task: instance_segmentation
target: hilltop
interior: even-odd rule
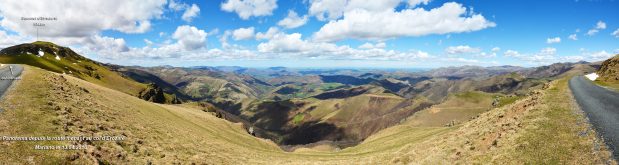
[[[69,48],[60,46],[50,42],[37,41],[32,43],[27,43],[13,46],[0,50],[0,63],[19,64],[24,64],[41,68],[53,72],[70,75],[96,84],[110,88],[135,96],[143,98],[147,100],[159,100],[159,103],[169,103],[180,102],[172,95],[166,94],[164,98],[152,99],[155,96],[148,93],[156,93],[158,86],[151,85],[138,82],[130,78],[125,77],[121,74],[112,70],[103,64],[92,60],[80,55]]]

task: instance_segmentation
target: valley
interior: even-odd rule
[[[400,0],[41,0],[0,0],[0,165],[84,165],[168,165],[345,165],[542,164],[576,164],[619,165],[619,0],[532,1]]]
[[[14,84],[1,100],[0,134],[16,136],[123,136],[125,140],[105,141],[3,141],[0,160],[25,163],[49,162],[87,164],[95,163],[112,164],[136,163],[193,162],[222,164],[235,163],[261,164],[270,163],[281,164],[298,163],[345,164],[361,161],[371,164],[416,162],[427,164],[454,162],[469,163],[496,162],[545,163],[615,163],[609,150],[588,123],[580,110],[576,110],[567,81],[570,77],[595,72],[599,68],[607,68],[609,64],[586,63],[559,63],[548,66],[525,68],[508,66],[498,67],[478,67],[470,66],[442,68],[425,71],[396,71],[341,69],[335,70],[307,70],[291,68],[193,67],[186,68],[167,66],[148,67],[124,66],[98,63],[77,54],[61,54],[72,50],[51,43],[35,42],[1,50],[0,62],[23,64],[24,72],[19,82]],[[60,150],[41,152],[31,149],[35,145],[69,145],[86,146],[86,150]],[[40,58],[29,51],[46,50]],[[49,54],[60,54],[61,60],[53,59]]]

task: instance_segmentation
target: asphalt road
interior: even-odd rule
[[[577,102],[581,108],[587,115],[592,125],[602,136],[607,144],[613,151],[613,155],[616,160],[619,160],[619,93],[596,85],[591,81],[582,76],[577,76],[570,79],[569,84],[571,90]]]
[[[5,65],[4,67],[0,68],[0,96],[2,96],[10,86],[13,82],[17,78],[20,76],[22,71],[23,71],[23,67],[19,65],[10,64],[7,66]]]

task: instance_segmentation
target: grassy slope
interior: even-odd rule
[[[335,152],[325,152],[310,150],[303,150],[293,153],[284,153],[272,143],[249,136],[240,126],[214,117],[190,106],[160,105],[147,102],[125,94],[68,76],[64,77],[27,66],[23,78],[2,101],[0,107],[5,110],[0,114],[0,134],[17,136],[36,135],[104,135],[127,135],[127,140],[120,142],[93,142],[89,150],[81,151],[33,151],[29,147],[42,142],[0,142],[0,160],[23,164],[29,162],[62,163],[73,155],[79,155],[75,163],[94,163],[97,159],[117,164],[132,162],[140,164],[150,161],[157,163],[192,162],[226,164],[291,164],[319,163],[330,164],[354,164],[417,163],[428,164],[454,162],[489,162],[500,163],[511,162],[517,164],[527,162],[536,164],[553,163],[571,163],[594,164],[608,160],[609,152],[595,150],[594,133],[586,129],[586,124],[572,108],[574,104],[564,101],[570,98],[564,79],[545,92],[531,96],[505,107],[486,112],[478,118],[455,127],[415,127],[404,124],[386,129],[370,137],[360,145]],[[583,136],[578,136],[581,131],[588,132]]]
[[[511,149],[515,154],[516,157],[527,158],[520,161],[529,163],[542,162],[545,164],[591,164],[610,163],[609,158],[610,154],[603,143],[597,139],[597,133],[592,130],[588,122],[584,120],[585,116],[573,99],[571,92],[568,87],[568,81],[570,76],[554,81],[554,85],[545,91],[544,96],[540,100],[547,104],[539,105],[539,111],[532,112],[530,116],[525,116],[526,125],[530,125],[530,129],[522,133],[522,137],[515,140],[516,144],[523,144]],[[544,116],[545,118],[540,118],[535,116]]]
[[[608,59],[602,62],[600,69],[596,71],[599,76],[600,76],[595,82],[596,84],[610,88],[619,91],[619,78],[618,74],[619,70],[619,55],[615,55],[615,56]]]
[[[347,137],[339,139],[342,141],[354,141],[364,139],[370,135],[383,129],[397,124],[403,119],[416,111],[420,107],[427,106],[427,101],[422,99],[408,100],[396,95],[388,93],[376,93],[372,94],[363,94],[356,96],[340,99],[330,99],[322,100],[314,98],[297,99],[293,99],[292,103],[288,103],[289,107],[293,107],[291,111],[281,112],[274,111],[276,107],[266,107],[255,111],[251,110],[242,112],[247,116],[263,113],[287,113],[282,119],[276,120],[264,120],[275,122],[282,120],[285,126],[297,126],[306,123],[318,122],[331,124],[342,130]],[[322,140],[334,140],[328,138]],[[272,117],[278,114],[271,114]],[[296,107],[294,104],[301,105]]]
[[[499,101],[498,108],[512,103],[521,97],[516,96],[508,97],[501,94],[494,94],[474,91],[472,92],[467,92],[450,95],[443,103],[433,106],[430,108],[419,112],[408,118],[406,124],[409,124],[413,126],[430,127],[441,127],[453,121],[455,123],[461,123],[469,120],[479,115],[480,114],[493,108],[492,103],[494,97],[499,97]]]
[[[599,81],[595,80],[597,81],[594,81],[594,83],[600,86],[607,87],[605,88],[616,90],[614,91],[619,91],[619,82],[613,82]]]
[[[320,94],[327,91],[337,89],[339,88],[346,87],[344,84],[338,83],[312,83],[310,84],[303,85],[289,84],[281,85],[276,87],[270,91],[266,97],[267,98],[272,98],[276,96],[282,99],[303,98],[307,98],[316,95]],[[298,90],[297,91],[291,94],[285,94],[277,93],[277,91],[286,87],[292,88],[296,90]]]
[[[66,161],[65,157],[73,155],[80,155],[78,161],[88,162],[94,159],[107,160],[116,164],[126,161],[143,162],[154,159],[158,162],[172,162],[182,160],[186,161],[204,159],[212,159],[203,161],[220,162],[226,160],[230,161],[234,158],[234,154],[243,154],[249,157],[258,158],[251,155],[255,152],[264,150],[275,151],[279,150],[275,145],[246,135],[245,131],[239,126],[217,118],[199,110],[153,104],[111,89],[105,88],[68,76],[64,76],[67,80],[63,81],[60,75],[54,74],[32,67],[27,67],[22,80],[3,100],[1,106],[5,110],[0,117],[1,129],[0,134],[13,136],[44,135],[126,135],[128,139],[119,143],[109,142],[95,142],[91,148],[84,153],[73,151],[37,151],[31,150],[34,144],[43,144],[32,142],[5,142],[0,144],[0,160],[11,162],[26,162],[32,155],[36,163],[45,160]],[[122,159],[116,158],[117,154],[121,155]],[[97,157],[89,154],[102,155]],[[61,86],[65,91],[59,91]],[[41,155],[54,158],[40,157]],[[84,88],[89,92],[82,92]],[[70,142],[57,142],[63,144]],[[68,125],[65,131],[64,125]]]
[[[401,150],[405,153],[398,156],[394,161],[403,163],[421,160],[425,163],[465,162],[470,163],[491,163],[502,164],[509,161],[513,164],[593,164],[612,163],[609,152],[604,148],[602,143],[596,138],[596,134],[584,119],[580,110],[575,109],[576,106],[567,87],[567,77],[554,82],[549,89],[535,93],[506,107],[497,109],[484,113],[478,118],[464,124],[457,130],[428,141],[430,143],[411,144]],[[422,153],[413,148],[426,148]]]
[[[111,71],[106,67],[97,64],[90,60],[85,59],[81,60],[77,59],[68,59],[62,58],[59,60],[55,59],[56,55],[45,53],[41,58],[33,54],[22,54],[0,55],[0,63],[17,64],[25,64],[41,68],[58,73],[63,73],[70,74],[90,82],[103,86],[124,92],[125,93],[133,95],[138,95],[139,92],[146,88],[146,85],[123,77],[118,73]],[[40,45],[48,47],[60,47],[51,43],[38,41],[32,44],[35,45]],[[87,66],[94,69],[93,73],[100,75],[99,79],[87,74],[88,71]]]

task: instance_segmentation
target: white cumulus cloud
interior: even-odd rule
[[[88,41],[84,46],[92,51],[95,51],[101,53],[99,54],[108,55],[114,55],[122,52],[126,52],[129,51],[129,47],[126,45],[126,41],[124,39],[120,38],[115,38],[97,35],[94,36],[88,39]]]
[[[592,29],[591,29],[585,33],[589,36],[592,36],[596,34],[601,30],[607,29],[606,28],[606,23],[602,21],[598,21],[596,24],[596,26]]]
[[[365,43],[359,46],[360,49],[382,49],[386,47],[386,44],[383,42],[378,43],[374,44],[370,43]]]
[[[311,49],[307,41],[301,39],[302,35],[302,34],[298,33],[288,34],[280,33],[275,35],[272,39],[265,43],[260,43],[258,46],[258,51],[261,52],[299,52],[306,51]]]
[[[585,57],[580,55],[567,56],[563,55],[557,55],[557,49],[552,47],[542,48],[539,52],[531,53],[525,53],[523,54],[513,50],[508,50],[503,54],[507,57],[512,57],[516,59],[520,60],[533,64],[542,65],[546,65],[559,62],[576,62],[585,60]]]
[[[600,61],[605,60],[614,56],[614,55],[604,50],[600,51],[594,52],[583,52],[583,54],[591,59],[591,61]]]
[[[268,32],[258,32],[256,35],[256,39],[259,40],[265,40],[272,39],[276,34],[280,33],[279,29],[276,27],[271,27],[266,31]]]
[[[217,58],[208,53],[211,51],[206,49],[207,33],[203,30],[197,28],[193,26],[185,25],[177,27],[176,31],[170,35],[175,41],[166,40],[162,43],[155,43],[147,39],[143,40],[148,44],[143,47],[129,47],[123,38],[114,38],[105,36],[95,35],[87,39],[82,47],[77,47],[75,51],[88,55],[98,55],[95,57],[101,60],[119,60],[123,59],[142,60],[162,59],[167,58],[175,59],[202,58]]]
[[[611,35],[617,38],[619,38],[619,27],[618,29],[611,33]]]
[[[319,20],[323,21],[329,19],[336,19],[341,17],[344,11],[344,6],[346,6],[347,2],[347,0],[311,0],[311,5],[309,10],[309,14],[315,16]]]
[[[426,5],[431,1],[429,0],[409,0],[407,1],[409,6],[410,7],[414,7],[421,4]]]
[[[469,45],[462,45],[458,46],[452,46],[445,49],[445,53],[446,52],[449,54],[463,54],[480,53],[481,51],[481,49],[468,46]]]
[[[586,33],[588,36],[592,36],[598,33],[600,31],[596,29],[592,29],[590,30]]]
[[[176,0],[170,0],[168,3],[168,8],[174,11],[180,11],[185,9],[189,6],[187,4],[183,3],[176,2]]]
[[[556,48],[548,47],[547,48],[543,48],[543,49],[536,53],[531,54],[527,55],[520,55],[512,56],[522,60],[539,64],[546,64],[555,62],[557,60],[555,56],[557,51]]]
[[[30,40],[30,39],[23,36],[17,35],[12,35],[0,29],[0,49],[19,44],[24,43]]]
[[[277,4],[276,0],[228,0],[221,4],[221,9],[228,12],[234,12],[238,14],[241,19],[246,20],[253,16],[253,17],[264,16],[272,15],[273,10],[277,9]]]
[[[288,34],[280,32],[273,36],[270,40],[259,44],[257,48],[258,52],[265,54],[269,54],[286,55],[286,57],[292,57],[316,59],[357,60],[403,60],[407,61],[430,58],[431,57],[427,52],[413,50],[405,52],[400,52],[392,50],[387,50],[383,49],[384,43],[371,44],[371,49],[354,49],[347,45],[340,46],[333,43],[319,42],[305,40],[302,38],[302,34],[296,33]]]
[[[190,22],[192,21],[192,19],[198,16],[200,12],[200,8],[195,4],[191,4],[193,5],[187,9],[186,10],[183,14],[181,18],[185,21]]]
[[[299,27],[307,23],[308,19],[308,16],[306,15],[302,17],[299,17],[297,13],[291,10],[290,10],[287,17],[283,19],[277,23],[278,25],[288,29],[291,29]]]
[[[421,8],[411,9],[405,9],[401,11],[387,10],[380,12],[374,12],[366,10],[354,10],[344,13],[343,19],[332,21],[323,26],[319,31],[314,34],[315,40],[328,41],[336,41],[348,38],[378,40],[386,39],[405,36],[420,36],[434,34],[438,34],[457,33],[475,31],[496,26],[495,23],[488,21],[480,14],[466,14],[467,9],[460,4],[452,2],[444,4],[440,7],[430,10],[426,10]]]
[[[7,1],[5,0],[0,3],[0,12],[3,16],[0,25],[6,29],[20,33],[22,35],[28,35],[32,36],[36,35],[36,29],[32,27],[32,22],[26,21],[22,21],[20,17],[56,17],[57,21],[43,21],[47,25],[38,32],[41,37],[67,38],[73,38],[80,41],[104,30],[114,30],[126,33],[141,33],[145,32],[151,28],[151,20],[161,18],[167,0],[153,0],[135,1],[117,0],[95,1],[79,1],[67,0],[45,1]]]
[[[379,12],[394,9],[402,0],[382,0],[378,1],[356,0],[311,0],[311,6],[310,4],[309,14],[316,17],[317,19],[322,21],[331,20],[337,19],[343,16],[344,13],[354,10],[366,10],[372,12]]]
[[[203,30],[201,30],[195,27],[187,25],[184,25],[177,27],[176,31],[172,34],[172,38],[177,40],[179,45],[186,50],[193,50],[206,47],[207,35],[207,33]]]
[[[232,32],[232,35],[235,40],[245,40],[252,39],[254,37],[255,29],[254,27],[250,27],[248,28],[241,28],[237,29]]]
[[[559,43],[561,42],[561,38],[559,37],[556,37],[552,38],[548,38],[546,41],[547,44]]]
[[[504,55],[507,57],[517,57],[521,56],[521,55],[518,51],[512,50],[508,50],[504,52]]]
[[[498,47],[495,47],[490,50],[495,53],[500,51],[502,49]]]
[[[577,35],[578,34],[572,34],[568,36],[569,39],[574,40],[578,40]]]
[[[606,23],[602,21],[598,21],[596,25],[596,29],[606,29]]]

